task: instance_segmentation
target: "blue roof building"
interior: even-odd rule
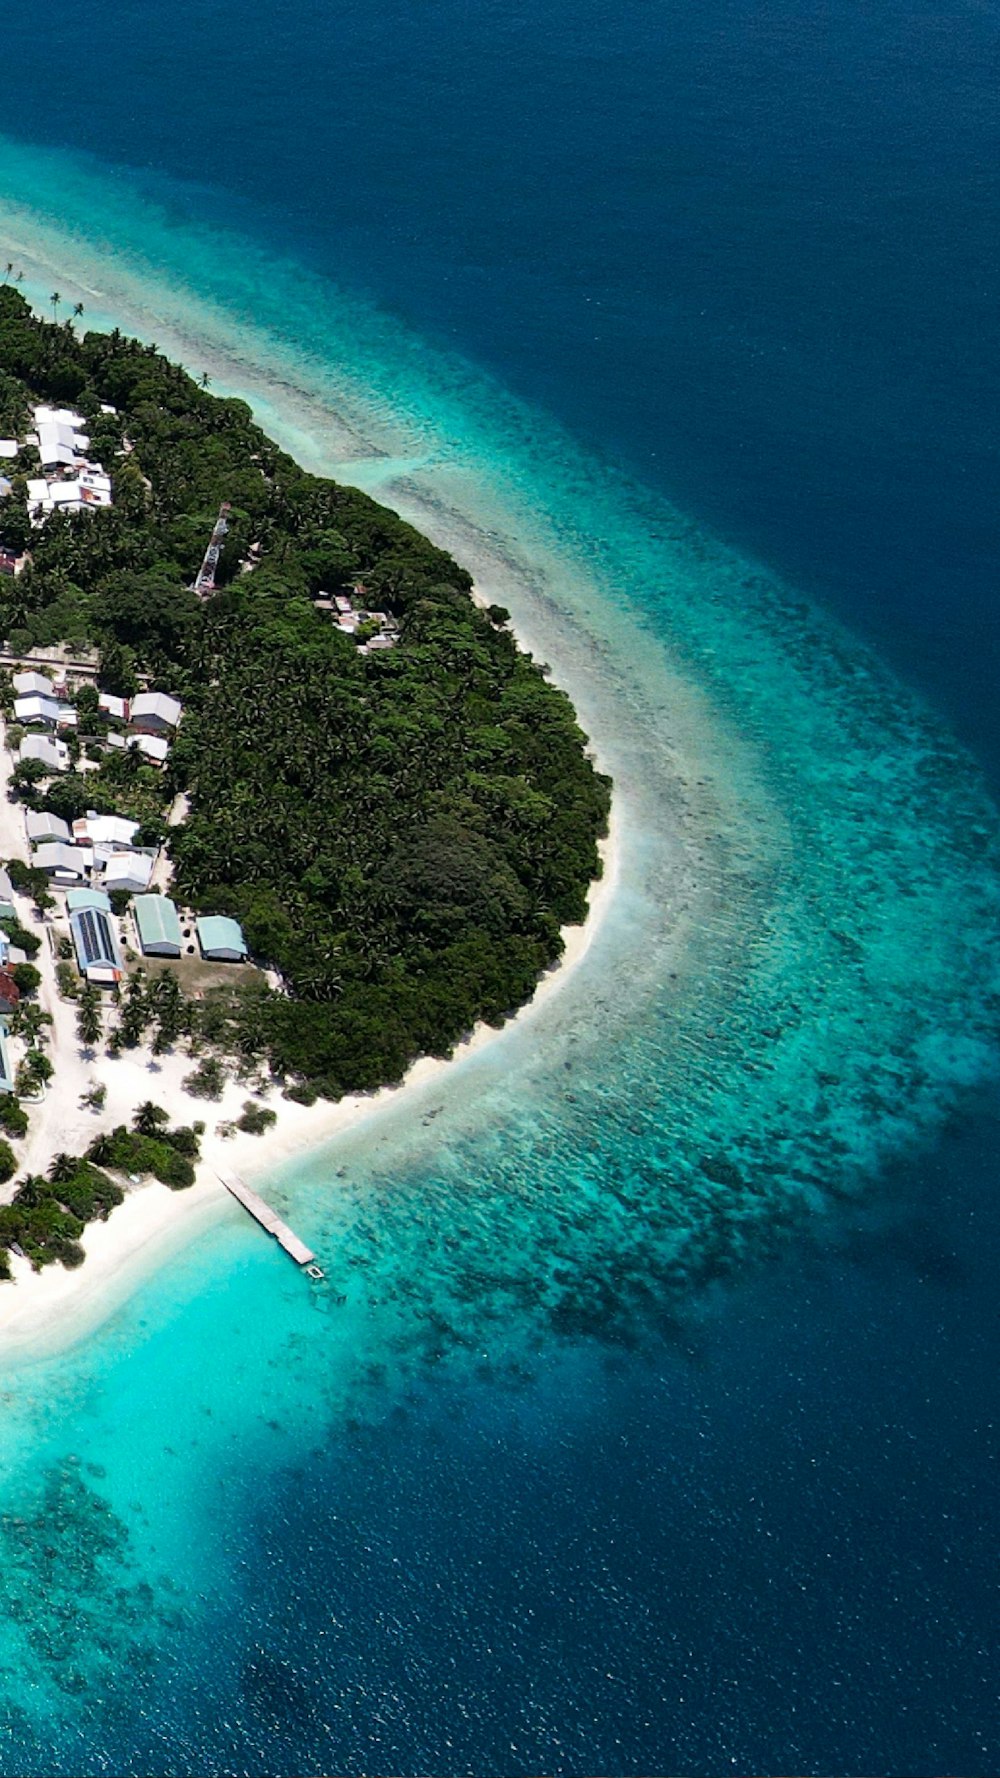
[[[124,968],[112,915],[98,908],[80,908],[70,914],[70,927],[80,971],[88,981],[100,985],[113,985],[122,979]]]

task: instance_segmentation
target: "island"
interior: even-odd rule
[[[108,1215],[132,1186],[152,1177],[175,1189],[191,1185],[204,1140],[266,1132],[283,1110],[397,1085],[418,1057],[446,1057],[479,1024],[499,1026],[524,1005],[564,951],[563,929],[584,921],[610,811],[610,781],[595,767],[569,699],[514,639],[507,610],[477,602],[470,574],[415,529],[362,492],[306,472],[256,426],[250,409],[121,331],[82,332],[81,315],[41,317],[11,284],[0,288],[0,1176],[0,1275],[9,1278],[11,1253],[32,1266],[80,1264],[85,1223]]]

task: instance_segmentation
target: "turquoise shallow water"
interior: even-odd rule
[[[584,452],[570,437],[461,358],[434,351],[387,316],[234,235],[220,239],[79,159],[7,148],[0,239],[42,296],[57,277],[65,298],[140,331],[255,402],[265,423],[310,462],[362,481],[457,548],[574,695],[600,759],[615,775],[622,850],[620,889],[584,965],[548,1003],[410,1106],[269,1182],[269,1192],[324,1259],[329,1283],[312,1291],[233,1214],[161,1271],[86,1344],[7,1374],[3,1563],[9,1610],[0,1648],[11,1771],[32,1770],[310,1770],[365,1768],[366,1747],[401,1746],[400,1697],[439,1697],[440,1676],[419,1674],[392,1699],[350,1664],[371,1626],[415,1661],[403,1597],[393,1629],[392,1563],[417,1562],[413,1541],[364,1542],[349,1585],[330,1528],[341,1494],[353,1533],[364,1522],[357,1476],[407,1442],[445,1502],[449,1435],[479,1455],[531,1446],[551,1474],[581,1430],[604,1422],[622,1353],[653,1354],[712,1311],[713,1287],[820,1242],[996,1077],[998,822],[974,763],[872,653],[807,600]],[[578,1771],[594,1736],[571,1749],[541,1700],[532,1729],[510,1744],[512,1770],[539,1760]],[[411,1769],[449,1768],[443,1720],[428,1702],[429,1723],[411,1726]],[[324,1607],[281,1589],[290,1563],[323,1583]],[[636,1624],[609,1577],[599,1610]],[[301,1719],[290,1729],[280,1694],[289,1685]],[[363,1572],[380,1577],[370,1600],[357,1590]]]

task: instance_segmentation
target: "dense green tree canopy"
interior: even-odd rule
[[[15,580],[0,581],[0,627],[40,643],[79,636],[101,648],[103,688],[127,693],[146,680],[182,697],[186,710],[164,783],[131,756],[115,758],[86,781],[93,807],[124,807],[152,821],[155,789],[189,793],[189,818],[170,838],[180,895],[197,906],[241,919],[254,958],[279,973],[283,992],[245,994],[225,1019],[241,1050],[330,1096],[396,1079],[419,1052],[445,1053],[481,1016],[497,1023],[524,1001],[561,949],[560,926],[582,919],[608,812],[609,784],[591,765],[570,702],[514,644],[504,608],[476,609],[467,572],[416,530],[362,493],[306,473],[259,430],[244,402],[216,398],[155,351],[117,333],[85,335],[33,316],[15,289],[0,288],[0,410],[22,417],[31,398],[74,402],[88,418],[93,451],[113,473],[115,507],[74,517],[56,516],[30,535],[31,563]],[[311,601],[356,586],[363,606],[390,614],[399,628],[398,646],[365,655]],[[214,595],[204,602],[189,591],[223,499],[232,507]],[[0,507],[0,541],[23,528],[23,482]],[[70,778],[47,803],[68,815],[81,799]]]

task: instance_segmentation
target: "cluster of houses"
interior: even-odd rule
[[[70,825],[58,816],[45,811],[27,810],[25,820],[33,868],[43,871],[56,886],[71,887],[98,878],[106,895],[113,891],[140,892],[149,886],[157,850],[136,845],[139,823],[122,817],[92,813]]]
[[[33,409],[34,431],[28,434],[26,443],[37,448],[42,474],[27,480],[27,503],[32,526],[42,526],[53,511],[74,512],[112,506],[111,480],[101,464],[88,456],[90,440],[84,429],[87,423],[84,417],[69,409],[39,405]],[[17,440],[0,440],[0,457],[16,457],[19,449]]]
[[[354,599],[347,595],[338,595],[332,598],[322,594],[313,601],[316,610],[330,613],[339,631],[346,636],[355,637],[364,629],[367,638],[358,644],[360,653],[375,652],[393,647],[399,639],[398,627],[394,618],[385,612],[368,610],[361,602],[365,596],[365,588],[360,585],[354,587]],[[369,633],[372,624],[377,626],[375,633]]]
[[[42,732],[23,737],[18,754],[19,763],[34,758],[52,772],[64,771],[69,766],[69,755],[60,734],[77,726],[78,714],[70,700],[66,680],[54,681],[37,672],[27,671],[13,675],[15,722]],[[99,694],[99,708],[111,719],[126,726],[127,733],[111,728],[103,739],[107,748],[134,749],[151,763],[163,767],[169,754],[170,740],[184,714],[178,700],[160,692],[141,692],[130,700],[103,693]]]
[[[135,895],[131,906],[138,942],[144,956],[163,959],[199,954],[206,961],[244,962],[248,950],[238,922],[219,916],[196,917],[183,926],[172,899],[155,893]],[[97,986],[113,986],[122,981],[125,971],[117,924],[107,890],[90,886],[70,889],[65,900],[75,955],[82,976]]]
[[[148,892],[156,859],[156,849],[137,845],[138,823],[125,817],[91,812],[71,825],[51,813],[27,810],[24,818],[33,867],[46,873],[54,888],[63,888],[71,938],[80,972],[88,981],[101,986],[118,984],[126,973],[111,895],[120,891],[130,896],[137,946],[146,957],[179,959],[199,955],[203,960],[243,963],[249,953],[240,925],[229,917],[180,915],[173,900],[162,894]],[[0,870],[0,918],[16,915],[11,884],[6,873]],[[4,968],[10,948],[0,933],[0,1020],[3,1015]]]

